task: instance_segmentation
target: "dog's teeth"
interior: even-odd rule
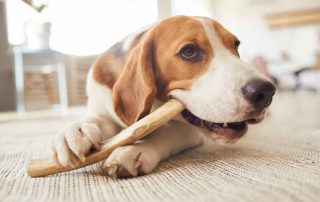
[[[223,127],[227,128],[225,127],[227,127],[227,123],[223,123]]]

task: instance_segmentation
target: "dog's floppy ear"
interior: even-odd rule
[[[147,32],[148,35],[141,39],[141,40],[137,46],[133,48],[129,54],[128,59],[123,70],[122,71],[113,88],[112,96],[114,108],[116,113],[121,119],[125,124],[130,125],[143,117],[149,113],[151,109],[156,93],[156,87],[153,68],[153,42],[151,34]]]

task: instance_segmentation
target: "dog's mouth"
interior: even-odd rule
[[[246,132],[248,128],[248,124],[253,124],[261,121],[255,118],[251,118],[243,121],[237,122],[216,123],[201,119],[192,113],[187,109],[186,109],[181,112],[181,113],[184,118],[185,119],[191,124],[198,127],[208,130],[213,133],[227,140],[233,140],[238,139],[243,136]]]

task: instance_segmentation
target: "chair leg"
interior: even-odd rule
[[[67,111],[68,107],[68,100],[67,87],[66,76],[66,72],[65,65],[63,64],[59,64],[57,65],[58,81],[59,95],[60,107],[62,111]]]
[[[16,99],[16,103],[17,113],[20,114],[24,114],[25,112],[25,106],[23,96],[24,84],[23,79],[24,81],[24,77],[23,62],[22,49],[19,47],[15,47],[14,49],[13,47],[14,59],[14,67],[15,81]]]

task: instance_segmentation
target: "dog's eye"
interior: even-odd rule
[[[234,43],[234,45],[236,49],[237,51],[240,44],[240,41],[238,40],[237,39]]]
[[[201,51],[196,45],[190,44],[188,45],[187,45],[180,50],[178,54],[182,59],[190,61],[196,61],[201,59]]]

